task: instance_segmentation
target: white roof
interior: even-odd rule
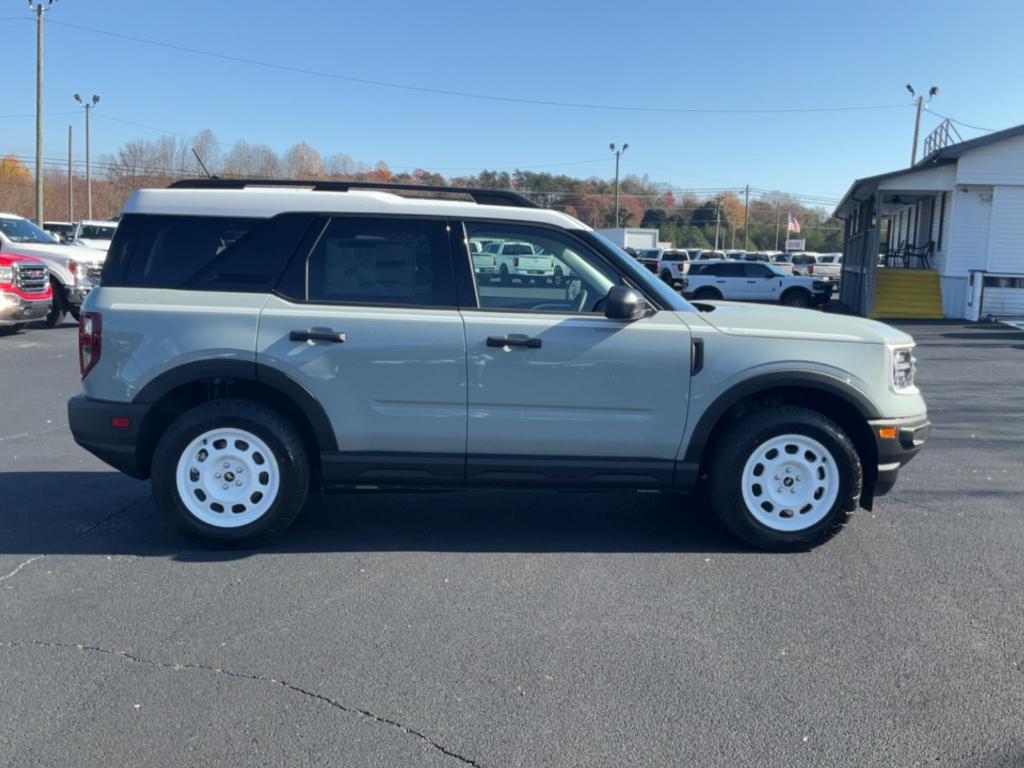
[[[124,213],[267,218],[284,212],[301,212],[394,214],[486,218],[541,223],[565,228],[590,230],[588,226],[563,213],[547,209],[480,204],[465,201],[408,197],[373,190],[319,191],[298,187],[254,187],[239,189],[145,189],[137,191],[125,204]]]

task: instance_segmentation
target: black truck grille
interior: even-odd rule
[[[15,263],[14,268],[14,284],[17,289],[26,294],[34,294],[45,293],[48,288],[49,281],[47,267],[37,264]]]

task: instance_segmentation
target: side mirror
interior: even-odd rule
[[[618,285],[611,288],[605,300],[605,316],[610,319],[633,321],[645,316],[649,310],[649,305],[637,292],[625,286]]]

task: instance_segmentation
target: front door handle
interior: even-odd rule
[[[534,349],[542,347],[542,340],[539,338],[529,337],[524,334],[510,334],[503,337],[487,336],[487,347],[494,347],[519,346]]]
[[[335,343],[345,343],[347,340],[347,334],[343,332],[337,332],[330,330],[293,330],[288,334],[291,341],[305,342],[310,341],[323,341]]]

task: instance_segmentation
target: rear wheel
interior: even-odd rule
[[[501,282],[506,284],[511,282],[511,276],[507,266],[508,265],[502,264],[499,269],[499,277]]]
[[[43,321],[43,325],[47,328],[53,328],[59,326],[64,320],[68,307],[64,292],[63,286],[58,282],[51,278],[51,285],[53,296],[51,310]]]
[[[671,274],[669,270],[663,270],[659,276],[662,281],[669,285],[673,285],[673,279]]]
[[[153,497],[162,513],[177,530],[200,543],[217,546],[247,545],[281,533],[297,518],[307,496],[310,479],[310,466],[306,448],[296,428],[277,412],[257,402],[225,399],[206,402],[185,412],[169,426],[156,448],[152,464]]]
[[[837,533],[859,502],[863,480],[863,471],[859,457],[850,439],[836,423],[820,413],[796,406],[776,406],[741,418],[733,423],[719,438],[709,462],[709,491],[712,505],[722,522],[736,535],[753,546],[768,550],[804,549],[819,544]]]
[[[555,286],[561,286],[564,281],[564,275],[561,267],[555,267],[553,275],[553,282]]]
[[[722,295],[715,288],[703,287],[694,292],[694,298],[698,300],[714,300],[721,299]]]

